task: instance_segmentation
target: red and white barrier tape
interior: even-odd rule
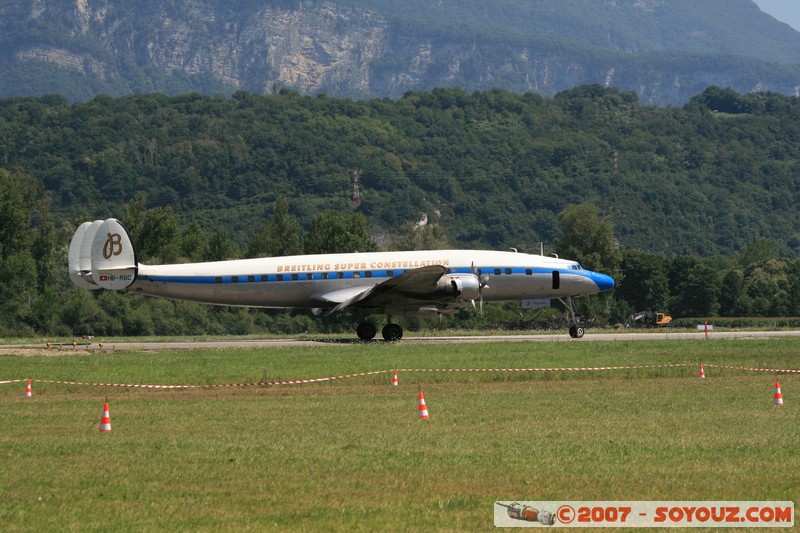
[[[693,363],[682,363],[680,364],[643,365],[629,366],[589,367],[538,367],[516,368],[471,368],[449,369],[398,369],[398,372],[502,372],[537,372],[560,371],[596,371],[619,370],[654,368],[683,367],[697,365]]]
[[[70,385],[121,388],[165,390],[175,390],[221,388],[236,388],[302,384],[326,382],[395,372],[394,369],[347,374],[317,378],[239,383],[196,385],[164,385],[117,383],[97,383],[87,382],[35,379],[31,378],[31,382]],[[517,368],[441,368],[419,369],[409,368],[397,369],[397,372],[445,373],[466,373],[473,372],[480,373],[503,372],[577,372],[669,368],[697,366],[697,363],[679,363],[673,364],[594,367],[539,367]],[[782,373],[800,373],[799,369],[779,369],[755,368],[705,364],[704,367],[712,367],[748,371]],[[1,380],[0,384],[25,382],[27,379],[21,379]]]
[[[746,371],[757,372],[789,373],[800,373],[800,369],[774,369],[764,368],[742,367],[730,366],[722,365],[706,364],[705,367],[712,367],[730,369]]]
[[[163,385],[141,384],[119,383],[106,383],[71,381],[36,379],[30,378],[33,383],[44,383],[68,385],[88,386],[122,388],[145,389],[176,390],[213,388],[236,388],[266,386],[301,384],[308,383],[327,382],[357,377],[380,374],[391,372],[390,370],[375,371],[316,378],[289,380],[240,383],[214,384],[202,385]],[[0,381],[0,384],[5,383],[14,383],[27,382],[27,379],[16,379],[4,381]]]

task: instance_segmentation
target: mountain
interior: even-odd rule
[[[767,91],[796,95],[800,81],[800,33],[766,15],[750,0],[409,0],[360,0],[338,1],[306,0],[76,0],[72,1],[0,2],[0,96],[61,94],[71,101],[85,101],[100,93],[116,96],[149,92],[231,94],[238,90],[264,95],[286,87],[304,94],[325,94],[350,98],[399,97],[408,91],[426,91],[438,87],[458,87],[468,92],[500,88],[519,93],[532,92],[547,96],[578,85],[595,83],[636,92],[641,104],[680,105],[712,84],[740,92]]]

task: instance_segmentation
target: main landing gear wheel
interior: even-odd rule
[[[573,338],[582,338],[584,334],[584,328],[576,325],[574,325],[569,328],[569,335]]]
[[[371,322],[365,322],[360,323],[357,327],[356,332],[360,340],[365,341],[370,341],[375,337],[377,330],[376,326]]]
[[[390,323],[385,325],[382,331],[383,338],[387,341],[397,341],[401,339],[403,335],[403,330],[401,326],[393,323]]]

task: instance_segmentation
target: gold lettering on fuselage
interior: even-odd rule
[[[450,262],[449,260],[410,260],[400,261],[397,260],[393,261],[377,261],[370,263],[370,268],[377,269],[411,269],[434,265],[449,266]]]
[[[364,262],[330,263],[309,263],[278,265],[277,269],[277,273],[312,272],[345,271],[351,271],[377,269],[411,269],[434,265],[439,265],[447,267],[451,264],[449,259],[442,259],[438,260],[395,260]]]
[[[288,272],[313,272],[317,271],[322,272],[331,270],[331,264],[293,264],[291,265],[279,265],[277,269],[277,273]]]

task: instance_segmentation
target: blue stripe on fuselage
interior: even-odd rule
[[[492,276],[523,275],[547,275],[557,272],[562,275],[574,275],[588,278],[596,284],[601,292],[612,289],[615,281],[609,276],[589,270],[564,268],[524,267],[483,267],[476,269],[464,267],[460,268],[448,268],[448,274],[471,274],[475,272]],[[192,284],[265,283],[285,281],[309,281],[307,274],[295,274],[296,279],[290,274],[253,274],[234,276],[229,275],[221,276],[178,276],[156,275],[139,275],[138,280],[151,282]],[[391,270],[347,271],[339,271],[323,273],[316,272],[311,274],[310,280],[319,281],[319,280],[388,278],[390,271],[393,277],[403,274],[407,270],[397,269]],[[250,281],[249,277],[255,278]],[[232,280],[237,277],[237,281]]]

